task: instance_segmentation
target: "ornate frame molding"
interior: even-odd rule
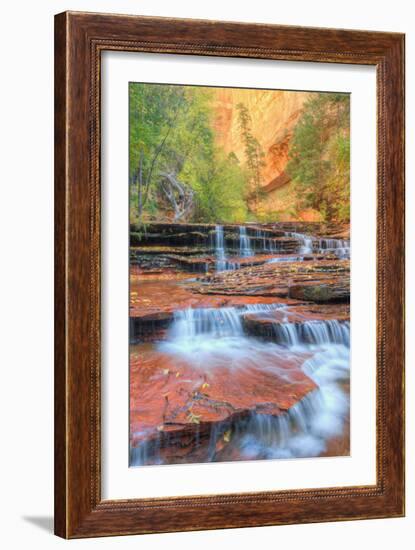
[[[404,324],[403,319],[404,275],[404,35],[399,34],[172,19],[65,12],[56,16],[55,45],[55,321],[55,533],[65,538],[281,524],[400,516],[404,514]],[[372,486],[184,497],[107,501],[101,501],[100,292],[100,92],[101,52],[106,50],[132,51],[375,65],[377,69],[378,180],[377,189],[377,483]],[[160,42],[159,35],[169,40]]]

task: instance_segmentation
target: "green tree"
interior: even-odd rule
[[[215,144],[212,126],[212,91],[208,88],[132,83],[130,87],[130,158],[131,214],[139,223],[164,216],[177,220],[228,221],[238,215],[242,222],[246,212],[244,199],[247,176],[235,160],[235,155],[226,156]]]
[[[350,213],[349,203],[350,187],[349,175],[350,169],[349,98],[349,94],[329,93],[313,94],[306,103],[301,117],[295,128],[289,154],[290,159],[286,169],[291,176],[296,186],[299,208],[305,208],[310,207],[320,212],[325,220],[348,221]]]
[[[257,209],[261,194],[262,185],[261,170],[264,165],[264,154],[258,141],[252,132],[252,120],[248,109],[243,103],[239,103],[237,106],[239,121],[239,126],[244,144],[245,150],[246,164],[248,169],[249,187],[250,185],[251,194],[250,198],[254,199],[255,209]]]
[[[160,86],[149,84],[130,84],[130,185],[132,189],[132,198],[136,200],[138,220],[141,220],[144,208],[148,206],[151,211],[155,195],[152,191],[156,182],[158,182],[160,169],[166,168],[168,162],[167,157],[169,153],[169,143],[176,130],[179,118],[186,108],[185,94],[182,87],[174,86]]]
[[[186,164],[180,176],[196,191],[196,202],[194,216],[194,220],[207,223],[224,222],[245,222],[247,215],[247,205],[244,197],[246,188],[247,180],[246,174],[239,164],[235,156],[231,154],[227,156],[220,149],[213,147],[211,160],[200,158]]]

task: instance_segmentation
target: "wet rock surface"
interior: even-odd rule
[[[307,354],[299,354],[277,360],[273,354],[263,353],[261,366],[248,358],[233,365],[219,356],[210,362],[208,372],[199,362],[185,358],[175,357],[136,346],[131,353],[130,433],[133,447],[138,447],[143,443],[158,444],[158,457],[170,463],[197,461],[209,452],[208,445],[215,425],[220,425],[223,433],[214,444],[222,449],[231,441],[232,425],[252,413],[277,416],[285,412],[317,386],[300,368]],[[197,438],[200,445],[194,445]]]
[[[279,337],[278,326],[283,326],[288,324],[293,325],[301,334],[301,328],[313,321],[318,325],[319,322],[334,321],[341,324],[350,322],[350,309],[348,305],[313,305],[305,304],[303,305],[294,305],[289,308],[285,308],[260,314],[255,314],[247,313],[241,316],[244,327],[246,333],[250,335],[264,338],[267,340],[282,343],[286,343]],[[309,343],[314,343],[309,335],[308,339]]]
[[[320,302],[349,302],[349,278],[350,266],[348,260],[331,260],[327,259],[319,261],[270,263],[244,268],[239,270],[219,273],[201,278],[191,286],[194,291],[203,294],[228,294],[256,296],[272,296],[285,298],[289,297],[307,301]]]
[[[248,224],[242,229],[238,225],[188,224],[151,224],[144,228],[132,227],[130,257],[130,465],[163,464],[249,459],[344,455],[349,453],[348,410],[349,269],[348,226],[288,222],[275,224]],[[341,386],[325,375],[325,364],[336,364],[336,376],[340,376]],[[339,401],[338,408],[327,410],[325,392],[334,392]]]

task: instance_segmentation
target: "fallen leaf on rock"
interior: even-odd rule
[[[200,421],[201,415],[197,415],[191,412],[189,412],[188,417],[188,419],[191,423],[200,424]]]

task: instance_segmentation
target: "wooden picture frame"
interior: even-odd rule
[[[404,34],[296,27],[86,13],[64,12],[55,17],[55,534],[65,538],[89,537],[361,519],[404,516],[404,133]],[[104,501],[101,497],[100,273],[100,53],[106,50],[189,54],[193,55],[370,65],[377,67],[377,415],[376,450],[377,476],[375,485],[239,494]]]

